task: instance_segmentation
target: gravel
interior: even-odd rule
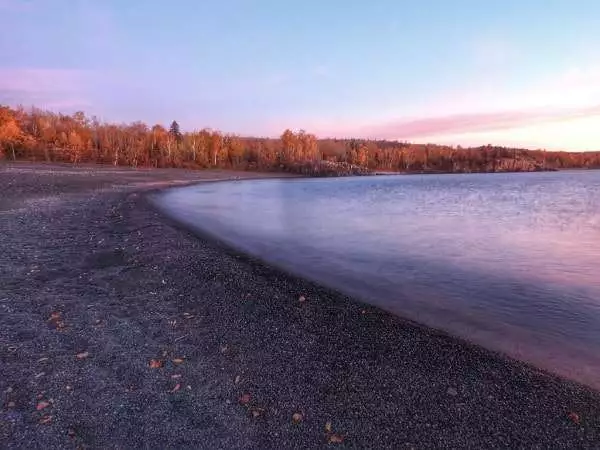
[[[557,377],[437,331],[431,330],[282,272],[190,231],[154,210],[146,195],[153,189],[205,180],[260,176],[248,173],[116,169],[110,167],[4,164],[0,169],[0,448],[211,448],[600,448],[600,394],[584,386]]]

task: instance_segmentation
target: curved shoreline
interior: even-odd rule
[[[246,180],[243,186],[230,182],[207,188],[192,186],[159,191],[149,199],[152,206],[169,218],[177,226],[203,239],[218,242],[219,246],[235,255],[242,255],[250,260],[275,269],[287,276],[308,280],[331,291],[352,299],[358,303],[377,307],[400,318],[408,323],[441,333],[497,353],[502,357],[521,362],[555,376],[577,382],[595,390],[600,389],[600,380],[597,369],[600,362],[597,354],[567,333],[561,339],[551,340],[545,334],[512,325],[498,326],[496,321],[478,321],[472,316],[463,321],[464,315],[452,315],[452,306],[445,309],[440,304],[428,309],[427,302],[419,303],[420,296],[414,294],[395,303],[386,300],[397,297],[397,292],[403,292],[404,285],[395,285],[393,290],[382,291],[373,280],[354,282],[360,274],[350,268],[345,272],[335,272],[331,266],[339,263],[339,254],[332,258],[307,246],[312,259],[297,256],[302,253],[298,245],[286,246],[289,240],[268,236],[258,227],[261,234],[257,238],[252,231],[246,233],[243,216],[236,209],[250,211],[239,204],[239,195],[247,195],[246,187],[250,191],[262,180]],[[500,278],[482,281],[483,274],[477,274],[476,282],[483,283],[491,281],[499,285],[511,286],[516,280]],[[450,293],[439,284],[434,282],[430,285],[442,298]],[[491,300],[481,293],[472,297],[489,304]],[[270,199],[268,190],[260,189],[262,198]],[[267,183],[270,189],[279,189],[277,183]],[[310,180],[300,179],[292,183],[301,185]],[[321,259],[328,262],[318,265],[311,265],[312,260],[320,263]],[[227,204],[227,211],[221,211],[221,204]],[[478,325],[465,331],[473,322]],[[301,219],[294,217],[295,223],[302,223]],[[452,270],[454,274],[461,271],[459,267]],[[234,196],[224,196],[223,191]],[[454,325],[446,326],[453,319]],[[267,221],[261,213],[262,220]]]
[[[0,390],[4,395],[0,418],[0,438],[14,448],[29,446],[69,447],[73,441],[89,447],[158,446],[165,448],[313,448],[328,445],[327,421],[350,448],[413,448],[433,447],[476,448],[548,446],[596,448],[600,443],[600,394],[476,346],[410,322],[264,264],[206,236],[199,236],[151,209],[142,186],[99,190],[98,185],[73,174],[57,175],[50,180],[21,175],[10,188],[21,204],[28,194],[18,195],[18,187],[62,198],[60,192],[76,192],[51,205],[5,210],[0,218],[5,238],[0,245],[0,269],[4,282],[0,290]],[[47,320],[56,309],[61,313],[67,327],[56,330]],[[181,171],[151,175],[167,185],[169,178],[181,178]],[[166,360],[163,369],[150,369],[147,362],[155,357]],[[45,410],[36,411],[39,394],[53,401]],[[124,184],[121,174],[106,175],[107,183]],[[6,188],[7,174],[0,169],[0,186]],[[294,425],[292,414],[301,412],[302,422]],[[42,415],[52,415],[51,423],[40,424]]]

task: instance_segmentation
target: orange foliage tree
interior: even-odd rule
[[[143,167],[225,168],[243,170],[288,171],[310,175],[362,174],[377,171],[404,172],[483,172],[547,170],[569,168],[600,168],[600,152],[549,152],[542,150],[531,151],[490,145],[472,148],[378,140],[344,139],[320,139],[304,131],[285,130],[279,138],[260,138],[236,136],[205,128],[188,132],[182,131],[175,120],[168,129],[158,123],[151,127],[141,122],[126,124],[104,123],[81,112],[70,115],[53,113],[35,108],[29,110],[0,106],[0,156],[10,160],[53,161],[76,163],[84,162]]]

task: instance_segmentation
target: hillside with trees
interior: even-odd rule
[[[75,163],[96,163],[137,167],[219,168],[267,171],[286,171],[317,176],[363,174],[382,172],[421,173],[457,173],[556,170],[574,168],[600,168],[600,152],[555,152],[540,150],[528,150],[490,145],[470,148],[393,141],[350,139],[320,139],[304,131],[294,132],[286,129],[279,138],[242,137],[205,128],[198,131],[183,132],[175,120],[167,127],[136,122],[125,124],[104,123],[79,111],[71,115],[55,113],[34,108],[29,109],[0,106],[0,159]]]

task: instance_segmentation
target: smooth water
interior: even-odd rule
[[[398,314],[600,388],[600,171],[515,174],[421,175],[324,179],[293,179],[212,183],[168,191],[160,196],[160,204],[171,214],[265,260]]]

